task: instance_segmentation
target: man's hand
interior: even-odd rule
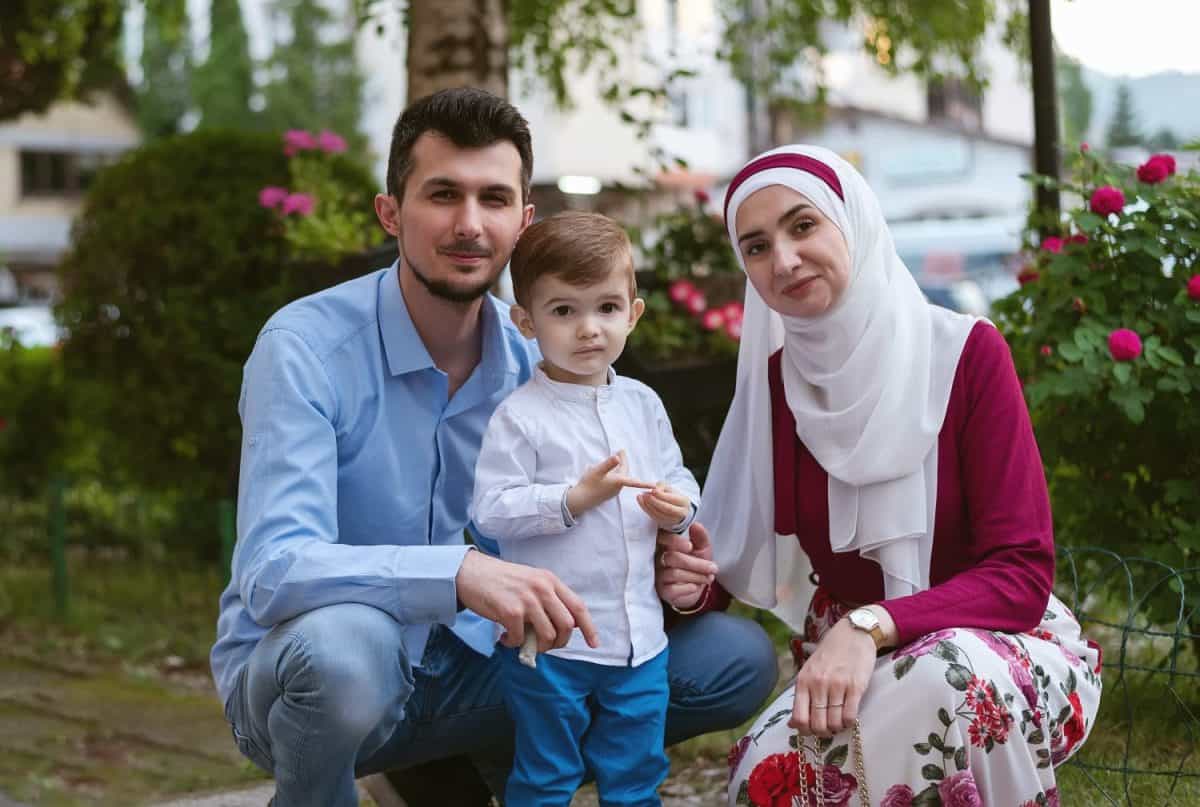
[[[712,560],[712,546],[706,529],[698,522],[693,522],[686,536],[663,530],[658,531],[659,560],[656,569],[656,590],[660,598],[677,608],[684,610],[695,607],[707,586],[715,580],[718,568]]]
[[[574,628],[579,628],[590,647],[599,646],[598,637],[587,608],[581,599],[551,572],[505,561],[478,551],[467,551],[456,577],[457,597],[466,606],[482,616],[500,623],[506,630],[500,641],[507,646],[517,648],[523,643],[527,622],[538,636],[538,653],[561,647],[567,643]]]
[[[650,490],[637,496],[637,500],[640,507],[662,529],[670,529],[681,523],[690,513],[691,504],[687,496],[673,489],[666,482],[659,482]]]
[[[571,514],[576,517],[617,495],[623,487],[631,487],[651,489],[656,486],[629,477],[625,452],[621,450],[586,471],[577,484],[570,488],[566,495],[566,504]]]

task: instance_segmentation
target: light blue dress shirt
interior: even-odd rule
[[[244,369],[239,407],[243,428],[237,520],[238,535],[230,584],[223,593],[211,665],[220,697],[225,701],[254,646],[272,626],[315,608],[349,601],[377,607],[407,626],[403,640],[412,660],[421,659],[432,623],[447,624],[469,645],[485,655],[494,649],[495,625],[470,612],[456,613],[455,577],[468,547],[464,541],[478,450],[493,409],[528,378],[541,356],[508,319],[508,305],[488,295],[481,309],[483,359],[451,399],[447,375],[436,367],[409,317],[395,265],[286,305],[263,327]]]

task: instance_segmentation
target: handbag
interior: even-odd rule
[[[810,807],[814,804],[818,807],[825,807],[825,788],[817,766],[809,762],[808,755],[809,751],[800,735],[796,735],[795,742],[800,760],[799,779],[800,794],[792,798],[792,807]],[[855,758],[855,771],[857,775],[859,800],[862,807],[870,807],[871,803],[865,772],[865,766],[859,720],[855,719],[851,739],[851,750]],[[808,768],[813,770],[813,790],[815,790],[815,799],[811,797],[807,774]]]

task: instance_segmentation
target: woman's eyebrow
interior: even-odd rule
[[[791,208],[779,217],[777,221],[777,225],[782,225],[790,219],[801,212],[806,209],[811,209],[811,205],[805,202],[801,202]],[[745,240],[763,235],[762,229],[749,232],[738,237],[738,244]]]

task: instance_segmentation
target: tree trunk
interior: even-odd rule
[[[475,86],[506,98],[508,91],[508,47],[509,41],[508,0],[411,0],[408,7],[407,98],[409,103],[441,89],[462,86]]]

